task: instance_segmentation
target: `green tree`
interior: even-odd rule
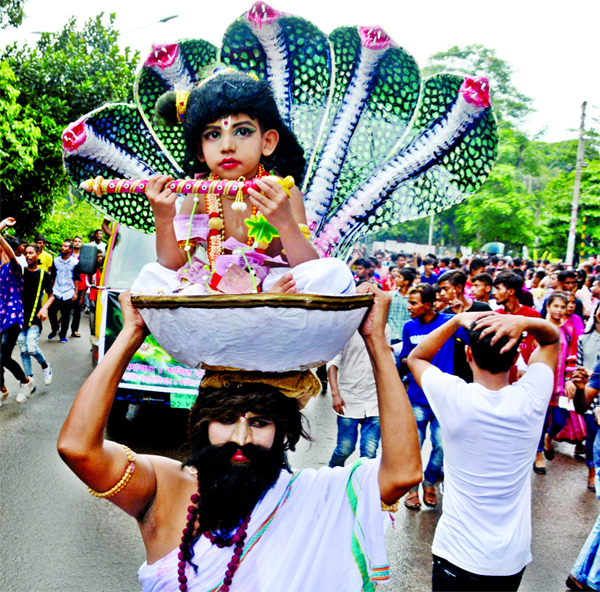
[[[510,249],[519,250],[522,245],[533,244],[534,239],[535,209],[533,205],[535,198],[520,180],[515,167],[497,162],[483,187],[474,195],[460,205],[456,213],[456,218],[462,229],[464,244],[479,249],[484,243],[498,240],[507,244]]]
[[[26,0],[0,0],[0,29],[5,29],[9,27],[17,27],[21,25],[25,17],[24,4]]]
[[[380,241],[391,240],[397,240],[401,242],[412,242],[420,244],[426,244],[428,240],[429,217],[415,220],[411,220],[374,234],[370,236],[370,240]]]
[[[555,257],[565,258],[570,221],[575,171],[562,173],[548,183],[542,195],[544,202],[542,221],[542,245],[551,251]],[[587,243],[584,249],[585,254],[598,253],[600,249],[600,163],[597,159],[588,163],[582,172],[579,202],[579,211],[576,244],[576,254],[580,252],[582,241]]]
[[[41,133],[40,128],[30,119],[23,116],[23,108],[17,103],[20,93],[16,86],[16,77],[6,61],[1,61],[0,66],[0,176],[8,190],[14,189],[13,180],[18,178],[20,174],[33,170],[34,162],[38,156],[38,143]]]
[[[54,202],[52,211],[42,222],[38,230],[47,240],[49,250],[58,254],[62,243],[65,238],[72,238],[76,236],[83,236],[84,242],[88,242],[90,233],[101,227],[103,216],[89,204],[85,201],[72,202],[64,196],[59,196]]]
[[[84,114],[106,103],[132,100],[135,72],[139,57],[138,52],[132,53],[128,47],[121,51],[118,45],[118,33],[114,28],[115,15],[111,14],[107,19],[101,14],[87,21],[80,30],[72,17],[63,30],[55,33],[44,33],[35,47],[13,45],[6,48],[0,58],[6,61],[15,74],[17,86],[21,92],[18,101],[22,108],[21,118],[35,121],[41,133],[37,146],[38,154],[31,169],[12,172],[9,182],[2,178],[3,214],[13,216],[18,219],[24,235],[33,235],[44,217],[52,212],[54,200],[61,196],[68,196],[68,183],[62,167],[62,154],[61,135],[66,126]]]

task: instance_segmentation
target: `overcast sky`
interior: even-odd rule
[[[528,121],[527,130],[534,135],[546,128],[544,141],[558,141],[576,137],[574,130],[579,124],[582,101],[588,101],[588,114],[600,119],[600,0],[504,0],[500,2],[445,0],[398,1],[394,0],[273,0],[272,5],[280,10],[309,19],[326,33],[341,25],[381,25],[394,40],[412,54],[422,68],[430,55],[454,45],[482,44],[497,51],[497,55],[514,68],[514,84],[522,93],[533,98],[536,112]],[[75,15],[81,23],[102,11],[117,14],[117,27],[122,34],[121,44],[140,50],[143,59],[154,41],[175,41],[182,38],[199,37],[218,45],[228,24],[251,7],[252,2],[247,0],[180,0],[173,2],[126,0],[27,0],[25,7],[27,17],[21,28],[0,31],[0,45],[19,40],[33,44],[38,37],[33,31],[55,31],[62,28],[70,16]],[[169,23],[151,24],[174,14],[180,15]],[[146,25],[152,25],[136,31],[132,30]]]

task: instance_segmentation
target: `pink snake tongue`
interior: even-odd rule
[[[485,108],[490,106],[490,89],[488,79],[482,76],[483,77],[466,77],[461,87],[460,92],[463,96],[466,102],[480,108]]]
[[[83,117],[68,126],[64,131],[62,135],[62,146],[65,151],[72,152],[78,149],[87,139],[87,134],[85,126],[85,117]]]
[[[153,44],[151,53],[144,63],[144,66],[151,67],[159,67],[163,70],[173,65],[179,54],[179,48],[178,44]]]
[[[247,15],[248,20],[254,24],[254,27],[262,28],[262,24],[270,24],[283,15],[283,13],[271,7],[263,1],[256,1],[248,12]]]
[[[376,26],[368,27],[362,26],[358,27],[359,35],[363,46],[372,49],[384,49],[393,45],[394,43],[381,26]]]

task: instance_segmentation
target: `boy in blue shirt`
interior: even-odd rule
[[[443,452],[440,426],[423,391],[414,380],[412,374],[408,373],[408,396],[415,415],[421,448],[425,439],[428,423],[430,427],[432,449],[428,463],[424,473],[423,488],[423,499],[425,504],[432,507],[437,506],[437,497],[435,489],[436,482],[440,480],[443,474]],[[408,308],[412,320],[408,321],[403,327],[403,346],[400,356],[400,373],[407,372],[406,359],[410,353],[424,337],[451,319],[453,315],[436,312],[434,305],[436,293],[431,285],[421,283],[409,291]],[[454,339],[450,339],[443,346],[433,359],[432,364],[444,372],[453,374],[454,358]],[[421,507],[417,485],[407,495],[404,503],[407,508],[417,510]]]

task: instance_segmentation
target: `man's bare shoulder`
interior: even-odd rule
[[[180,461],[163,456],[155,455],[144,455],[144,458],[150,462],[155,472],[157,484],[157,494],[159,489],[166,487],[170,488],[175,487],[179,487],[185,484],[191,483],[197,485],[196,478],[190,473],[188,469],[184,467]]]
[[[186,523],[187,507],[190,502],[191,495],[196,492],[198,486],[196,476],[191,474],[187,468],[183,468],[181,462],[167,457],[154,455],[144,455],[145,459],[152,464],[156,478],[156,494],[153,501],[139,524],[146,548],[148,562],[152,563],[170,553],[179,543],[183,529]]]

